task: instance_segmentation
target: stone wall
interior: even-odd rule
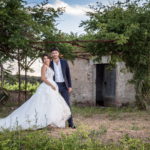
[[[116,101],[122,104],[131,103],[135,102],[135,89],[133,84],[129,83],[129,81],[133,78],[133,74],[129,72],[125,66],[125,63],[123,62],[119,62],[118,64],[117,62],[116,73],[116,80],[117,78],[116,83]]]
[[[71,102],[74,103],[90,105],[94,105],[95,103],[95,84],[95,80],[94,76],[95,72],[95,65],[91,65],[89,61],[89,60],[78,58],[72,63],[73,62],[69,62],[70,70],[72,79],[72,83],[73,91],[71,94]]]

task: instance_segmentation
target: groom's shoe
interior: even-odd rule
[[[69,125],[69,128],[76,129],[76,126],[74,125]]]

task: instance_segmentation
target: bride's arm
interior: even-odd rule
[[[41,69],[41,80],[44,82],[48,85],[52,87],[52,89],[56,90],[55,86],[54,86],[49,82],[45,76],[46,72],[47,69],[45,65],[43,65]]]

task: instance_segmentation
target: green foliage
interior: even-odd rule
[[[64,11],[61,9],[55,10],[52,8],[45,9],[44,7],[47,3],[47,2],[40,4],[42,5],[37,5],[33,7],[27,7],[24,2],[23,0],[1,0],[0,11],[0,19],[1,17],[0,26],[0,31],[1,29],[0,36],[0,40],[1,44],[0,48],[0,52],[3,53],[3,58],[4,56],[11,57],[11,59],[17,58],[15,56],[19,48],[19,52],[22,57],[21,60],[26,56],[31,57],[31,59],[34,55],[34,58],[38,56],[40,52],[38,49],[38,51],[33,48],[33,46],[32,42],[39,41],[37,40],[45,39],[47,35],[52,36],[53,38],[55,30],[55,18],[56,18]]]
[[[17,82],[13,84],[7,83],[9,82],[4,82],[3,88],[9,90],[19,90],[19,83]],[[37,82],[33,84],[28,82],[27,85],[27,91],[32,92],[30,93],[34,93],[39,85],[39,82]],[[25,91],[25,82],[22,82],[21,85],[21,90],[24,91]]]
[[[114,40],[114,42],[100,43],[88,43],[85,45],[88,52],[97,57],[96,60],[100,60],[102,56],[110,55],[112,60],[111,63],[114,64],[118,61],[124,61],[129,69],[134,75],[134,82],[136,86],[137,97],[139,93],[143,97],[143,90],[138,90],[141,83],[146,87],[149,92],[150,90],[150,33],[150,1],[148,0],[144,1],[140,0],[130,1],[123,2],[119,1],[109,6],[105,6],[98,2],[97,2],[95,6],[91,6],[94,12],[88,12],[87,14],[90,18],[90,19],[81,23],[81,26],[84,26],[85,30],[88,33],[81,38],[97,40],[101,39],[102,40]],[[146,102],[146,103],[150,103],[150,96]]]
[[[145,143],[145,145],[143,141],[142,143],[140,139],[135,139],[128,136],[128,134],[124,136],[125,137],[121,139],[120,142],[123,146],[123,148],[127,149],[128,150],[138,150],[147,149],[148,150],[149,148],[149,144],[147,143]]]
[[[138,91],[136,96],[137,100],[136,103],[139,108],[142,109],[150,110],[150,77],[149,79],[145,79],[144,81],[144,79],[140,81],[137,87],[137,91]]]
[[[0,149],[4,149],[5,150],[10,149],[15,150],[24,149],[29,150],[34,149],[43,150],[117,150],[142,150],[140,149],[149,150],[150,148],[150,144],[142,141],[140,139],[136,139],[132,138],[127,135],[126,135],[122,138],[118,144],[109,143],[107,144],[103,144],[97,139],[94,137],[98,135],[97,134],[86,131],[82,128],[77,130],[77,131],[70,135],[61,135],[61,137],[57,138],[52,137],[47,135],[47,130],[35,131],[17,131],[13,132],[5,131],[1,133],[0,134]]]
[[[72,59],[73,57],[72,50],[72,46],[68,44],[55,44],[45,43],[44,44],[38,43],[35,42],[57,41],[60,41],[66,38],[61,36],[64,34],[57,30],[56,25],[56,18],[60,16],[64,12],[64,8],[59,8],[55,10],[55,9],[51,7],[47,8],[45,7],[48,2],[47,0],[42,2],[39,4],[32,6],[26,5],[26,1],[22,0],[1,0],[0,3],[0,44],[1,42],[0,49],[0,63],[2,64],[6,62],[7,61],[14,60],[12,61],[17,60],[18,61],[18,65],[22,70],[29,71],[31,66],[36,59],[40,57],[43,53],[50,53],[50,48],[54,46],[55,46],[59,47],[61,52],[64,56],[64,57],[68,59]]]

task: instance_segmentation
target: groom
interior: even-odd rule
[[[60,59],[59,55],[60,53],[59,54],[59,49],[57,48],[52,48],[51,51],[51,55],[53,59],[52,60],[50,64],[50,66],[54,71],[55,72],[54,79],[58,86],[59,90],[60,93],[65,100],[67,104],[68,104],[70,108],[71,107],[70,105],[69,94],[72,90],[71,80],[70,71],[67,61],[63,59]],[[72,116],[71,116],[68,121],[69,127],[72,128],[77,128],[74,125]]]

